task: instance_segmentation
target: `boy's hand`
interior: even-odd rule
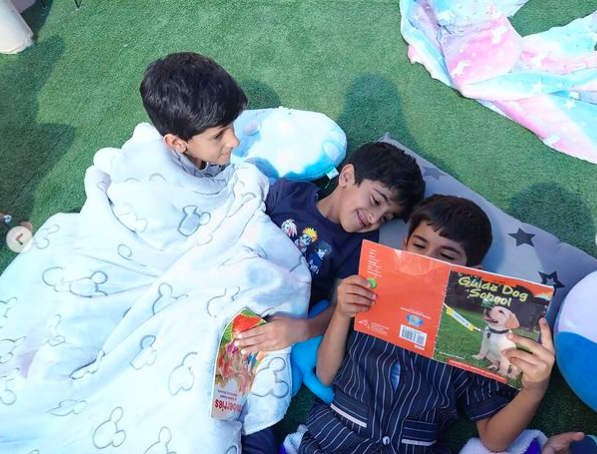
[[[306,339],[306,327],[305,320],[279,316],[274,316],[269,319],[267,323],[240,333],[237,337],[236,345],[243,350],[243,353],[254,353],[260,351],[271,351],[285,348],[295,343]]]
[[[518,349],[503,350],[503,354],[515,365],[523,372],[522,379],[523,390],[537,393],[538,397],[542,398],[548,386],[550,375],[555,361],[553,341],[550,330],[546,320],[543,317],[540,321],[540,326],[542,345],[528,338],[513,334],[508,335],[509,339],[529,350],[529,352]]]
[[[371,285],[367,279],[357,275],[353,275],[343,280],[337,290],[337,303],[335,312],[341,317],[349,319],[355,317],[358,313],[366,311],[372,306],[377,296],[371,289]]]
[[[544,446],[543,446],[541,454],[567,454],[571,452],[570,447],[571,443],[578,441],[580,441],[584,438],[584,434],[581,432],[570,432],[556,435],[549,438]]]

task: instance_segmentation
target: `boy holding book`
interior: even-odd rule
[[[316,402],[307,419],[307,429],[298,452],[319,454],[331,452],[424,454],[429,453],[450,452],[440,437],[458,418],[458,403],[463,406],[469,418],[475,421],[482,443],[492,451],[504,451],[528,425],[545,393],[554,361],[554,352],[550,332],[545,320],[541,320],[542,345],[529,339],[512,334],[509,339],[527,348],[529,352],[514,349],[504,353],[523,372],[522,389],[517,395],[514,390],[496,381],[437,362],[359,332],[350,332],[352,319],[357,313],[365,311],[374,303],[376,297],[367,280],[358,276],[352,276],[339,285],[337,305],[318,352],[317,375],[324,385],[335,384],[335,397],[331,406]],[[491,224],[485,213],[470,200],[449,196],[434,196],[425,200],[413,213],[407,238],[404,242],[404,250],[461,265],[479,267],[492,242]]]

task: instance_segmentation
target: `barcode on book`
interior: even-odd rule
[[[401,324],[399,337],[414,343],[422,347],[425,347],[427,338],[427,334],[423,332],[407,326]]]

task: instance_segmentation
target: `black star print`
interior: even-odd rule
[[[424,171],[423,177],[427,177],[434,178],[438,181],[442,176],[446,175],[438,169],[433,167],[423,167]]]
[[[516,240],[516,245],[517,247],[522,245],[527,244],[533,247],[534,247],[534,242],[533,244],[532,238],[537,235],[528,233],[519,228],[517,232],[509,234],[509,236],[510,236]]]
[[[563,283],[559,281],[557,275],[557,271],[552,272],[554,273],[549,274],[541,272],[539,272],[542,281],[542,285],[543,284],[555,287],[554,288],[554,296],[557,291],[557,289],[565,287]]]

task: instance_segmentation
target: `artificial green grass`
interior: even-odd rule
[[[194,50],[214,57],[238,79],[249,95],[252,108],[283,106],[324,112],[339,123],[348,135],[350,151],[363,142],[376,140],[386,131],[512,215],[542,228],[589,253],[597,256],[594,240],[597,222],[597,167],[548,149],[530,132],[433,80],[421,65],[411,65],[406,56],[406,46],[399,33],[400,18],[397,0],[310,0],[230,1],[112,0],[108,2],[85,0],[77,12],[72,1],[51,2],[47,11],[37,5],[23,15],[37,34],[37,45],[16,56],[0,56],[0,169],[0,211],[8,211],[18,219],[29,219],[38,227],[54,212],[78,210],[84,201],[82,178],[97,148],[122,145],[138,122],[146,120],[137,89],[147,63],[173,51]],[[555,372],[551,388],[533,424],[548,433],[577,429],[597,434],[597,415],[581,403]],[[562,24],[595,10],[594,0],[532,0],[513,18],[514,25],[524,35]],[[305,390],[294,402],[280,430],[291,431],[305,416],[313,397]],[[463,423],[451,432],[455,447],[472,434],[471,424]],[[0,251],[0,270],[15,256],[2,244]]]

